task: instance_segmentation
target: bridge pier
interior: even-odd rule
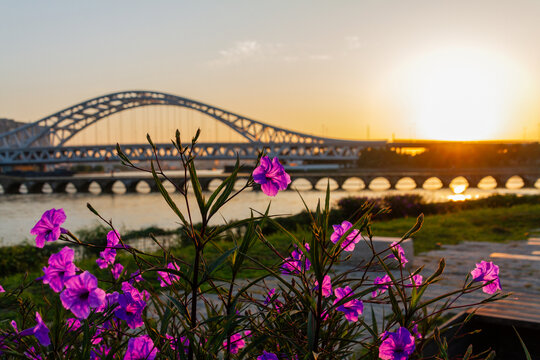
[[[464,176],[464,177],[468,183],[468,187],[474,188],[478,188],[478,185],[483,178],[483,176],[466,175],[468,176]]]
[[[33,182],[29,182],[25,183],[28,193],[37,194],[38,194],[42,193],[42,189],[44,184],[44,182],[36,181],[31,181]]]
[[[399,181],[402,177],[400,176],[388,176],[384,178],[386,178],[390,185],[389,190],[392,189],[396,189],[396,186]]]
[[[535,184],[538,179],[536,176],[519,175],[522,179],[524,183],[524,188],[535,188]]]
[[[496,184],[496,188],[505,188],[507,182],[511,176],[507,175],[494,175],[493,178],[495,179],[497,186]]]
[[[9,182],[2,185],[5,194],[20,194],[20,188],[22,184],[23,183],[17,182]]]
[[[410,176],[413,181],[415,182],[416,186],[416,188],[418,188],[422,189],[424,184],[430,177],[426,176]]]
[[[101,193],[106,194],[114,194],[113,187],[116,181],[117,180],[108,180],[102,181],[104,180],[100,180],[96,181],[101,188]]]
[[[144,182],[144,180],[135,180],[131,181],[123,182],[126,189],[126,193],[137,193],[137,187],[139,183]]]

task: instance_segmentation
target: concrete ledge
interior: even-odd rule
[[[370,260],[373,254],[371,249],[366,242],[370,240],[363,240],[357,243],[353,252],[343,252],[340,259],[344,260],[348,257],[350,257],[346,262],[347,265],[354,266],[365,264]],[[372,238],[374,248],[376,252],[380,252],[390,247],[391,243],[397,242],[402,238],[394,237],[386,237],[376,236]],[[413,239],[409,238],[400,243],[405,253],[405,257],[410,261],[406,266],[411,266],[414,259]],[[398,261],[389,259],[387,263],[389,265],[398,266]],[[387,250],[380,255],[382,259],[391,253],[391,250]]]

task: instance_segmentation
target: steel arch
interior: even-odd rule
[[[151,91],[122,91],[101,96],[88,100],[67,108],[37,121],[7,132],[0,134],[0,148],[27,148],[43,145],[44,141],[51,146],[61,147],[78,132],[95,123],[101,119],[121,111],[143,106],[158,105],[171,105],[189,108],[205,114],[225,124],[251,142],[313,144],[321,144],[329,141],[334,142],[338,139],[333,139],[309,135],[266,124],[219,108],[186,98],[166,93]]]

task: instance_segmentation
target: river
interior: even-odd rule
[[[98,218],[87,209],[86,204],[90,203],[107,219],[112,219],[115,226],[120,229],[137,229],[152,225],[164,228],[176,228],[179,221],[168,207],[159,193],[137,194],[86,194],[36,194],[0,195],[0,246],[16,245],[31,239],[30,230],[44,211],[53,208],[63,208],[68,216],[64,226],[72,231],[98,224]],[[224,207],[219,215],[214,217],[214,222],[221,222],[249,216],[251,208],[262,212],[271,202],[271,214],[286,215],[298,213],[304,208],[297,192],[291,191],[280,192],[275,198],[271,198],[258,191],[245,191],[231,201]],[[540,189],[485,189],[469,188],[463,193],[457,196],[449,189],[430,190],[418,189],[404,191],[396,190],[373,191],[369,190],[333,191],[331,200],[333,205],[342,197],[353,196],[379,197],[388,195],[407,194],[419,194],[427,200],[434,202],[465,199],[474,199],[491,195],[512,193],[525,194],[540,194]],[[319,199],[324,202],[324,191],[310,190],[300,192],[310,209],[315,208]],[[174,196],[182,212],[187,210],[182,198],[177,192]],[[196,199],[189,197],[191,209],[196,210]],[[196,211],[192,211],[194,222],[200,221]]]

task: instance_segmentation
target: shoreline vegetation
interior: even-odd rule
[[[329,224],[338,223],[340,219],[347,218],[353,221],[363,215],[368,201],[375,204],[372,212],[376,213],[383,209],[388,209],[372,219],[372,232],[378,236],[401,236],[414,225],[417,217],[421,212],[425,215],[424,226],[414,237],[414,249],[416,254],[435,249],[443,245],[457,244],[463,241],[475,241],[500,242],[525,239],[528,232],[540,225],[540,196],[536,195],[521,196],[513,195],[496,195],[486,198],[461,202],[425,203],[419,195],[406,195],[370,199],[358,197],[342,198],[331,211]],[[13,276],[20,280],[23,275],[28,272],[35,275],[41,272],[40,265],[45,263],[50,255],[60,250],[65,244],[49,244],[43,249],[36,248],[32,243],[27,242],[21,245],[0,247],[0,273],[3,279],[3,283],[10,282]],[[191,249],[186,246],[186,240],[182,228],[168,229],[152,226],[136,230],[120,230],[122,238],[125,242],[139,241],[138,245],[154,244],[151,235],[167,242],[173,252],[189,261],[193,255]],[[311,219],[306,211],[295,215],[276,218],[278,223],[300,237],[306,237]],[[102,246],[106,244],[106,236],[109,229],[102,224],[75,232],[82,241]],[[262,231],[278,250],[287,250],[289,241],[273,227],[269,225],[262,228]],[[95,261],[99,255],[99,249],[86,248],[77,254],[88,267],[95,267]],[[269,265],[274,261],[273,256],[261,245],[259,260]],[[223,245],[231,242],[226,235],[221,241]],[[244,276],[258,275],[247,271]],[[127,255],[125,260],[129,265],[130,261]],[[214,249],[208,248],[209,253]]]

